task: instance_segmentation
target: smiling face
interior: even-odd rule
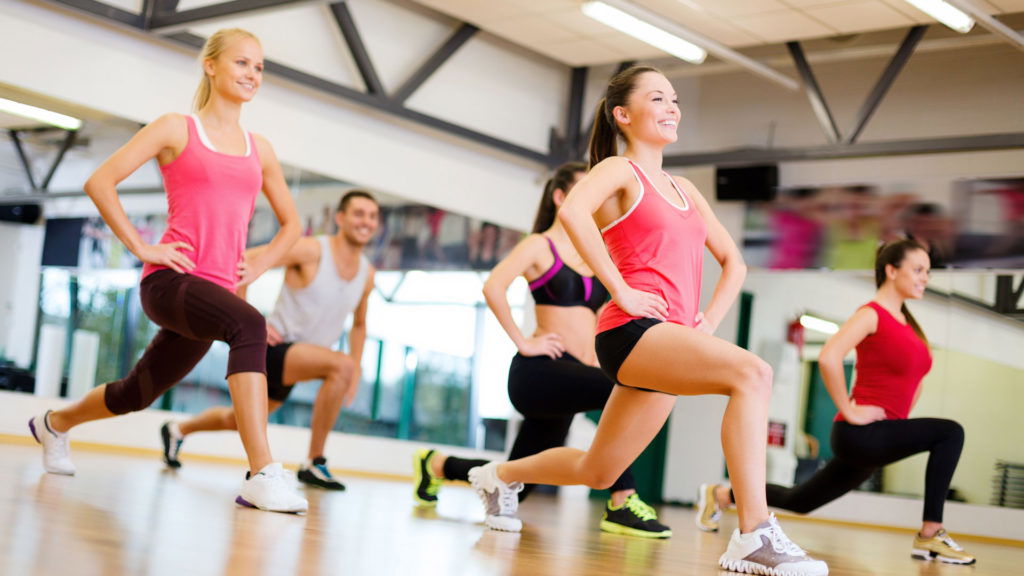
[[[362,247],[368,244],[378,229],[380,210],[376,202],[368,198],[362,197],[352,197],[347,201],[343,210],[337,212],[335,218],[339,228],[339,232],[347,242]]]
[[[917,249],[906,250],[902,261],[896,265],[886,265],[886,278],[900,296],[906,299],[922,299],[929,280],[930,266],[930,258],[925,250]]]
[[[226,42],[223,50],[214,57],[204,60],[204,70],[210,81],[213,92],[230,101],[245,102],[252,100],[261,85],[264,65],[262,49],[258,41],[251,37],[239,36]]]
[[[678,124],[681,116],[676,93],[668,79],[658,72],[645,72],[636,78],[633,88],[624,106],[616,106],[612,112],[618,127],[630,142],[648,142],[653,144],[666,145],[676,141]]]

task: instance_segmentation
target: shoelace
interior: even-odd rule
[[[657,519],[656,511],[649,505],[634,494],[628,497],[625,503],[626,507],[631,511],[639,518],[644,521]]]
[[[770,521],[771,525],[768,531],[772,546],[776,552],[783,553],[793,556],[805,556],[805,551],[789,539],[782,530],[780,526],[775,522],[774,517]]]
[[[509,486],[509,489],[498,489],[498,501],[501,515],[511,515],[518,506],[518,492]]]
[[[956,542],[951,538],[945,530],[942,530],[935,535],[939,540],[952,549],[958,551],[963,551],[963,548]]]

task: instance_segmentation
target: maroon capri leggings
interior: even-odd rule
[[[122,414],[146,408],[162,394],[186,376],[205,354],[214,340],[225,341],[230,347],[227,375],[245,372],[266,373],[266,323],[264,317],[252,306],[226,289],[205,279],[165,269],[147,275],[140,284],[140,298],[142,307],[147,316],[161,328],[130,373],[125,378],[106,384],[104,396],[105,405],[113,414]]]

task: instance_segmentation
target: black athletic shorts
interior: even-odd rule
[[[662,321],[652,318],[637,318],[617,327],[596,334],[595,347],[599,363],[602,369],[616,384],[623,385],[618,379],[617,375],[622,365],[645,332]],[[629,387],[642,390],[653,391],[649,389],[631,386]]]
[[[284,380],[284,363],[287,352],[293,343],[289,342],[285,342],[280,344],[271,346],[267,345],[266,364],[268,395],[269,399],[281,402],[285,402],[295,385],[285,385]]]

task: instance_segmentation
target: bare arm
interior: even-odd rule
[[[344,405],[350,406],[355,399],[361,379],[361,361],[367,333],[366,320],[369,297],[375,285],[375,270],[371,266],[361,300],[353,314],[353,322],[348,336],[349,354],[355,364],[351,380],[345,394]]]
[[[263,190],[281,226],[272,240],[251,261],[246,258],[244,266],[239,267],[239,285],[244,286],[249,284],[282,258],[298,239],[301,233],[301,227],[291,194],[284,179],[280,165],[270,144],[263,137],[256,136],[255,138],[263,169]]]
[[[865,338],[877,329],[878,316],[874,310],[866,307],[859,310],[827,341],[819,356],[819,367],[827,390],[835,405],[845,420],[851,424],[861,425],[885,419],[884,409],[877,406],[859,406],[849,398],[843,364],[843,358]]]
[[[704,312],[696,319],[695,326],[708,333],[713,333],[738,296],[747,273],[747,267],[740,251],[728,232],[714,214],[706,200],[693,184],[686,179],[677,177],[676,180],[692,200],[704,219],[707,229],[706,245],[713,256],[722,268],[722,273],[715,287],[710,303]]]
[[[142,262],[166,266],[180,273],[191,271],[196,265],[183,251],[193,251],[193,247],[183,242],[152,245],[145,243],[129,220],[119,199],[116,186],[149,160],[159,157],[165,163],[174,159],[187,143],[187,131],[186,120],[178,114],[166,114],[144,127],[97,168],[84,185],[84,190],[97,207],[104,220],[125,247]]]
[[[516,346],[518,351],[525,356],[534,356],[545,355],[555,358],[560,357],[565,351],[560,336],[556,334],[546,334],[532,338],[525,336],[514,320],[507,298],[507,290],[516,277],[524,275],[532,268],[536,266],[548,245],[541,234],[532,234],[523,240],[503,259],[492,270],[484,284],[483,291],[486,303],[502,327]]]
[[[573,187],[573,191],[559,209],[558,218],[565,228],[577,250],[598,278],[608,289],[614,301],[626,313],[636,317],[648,317],[665,320],[667,316],[667,305],[661,297],[636,290],[627,285],[609,255],[594,217],[598,210],[603,210],[605,214],[621,215],[622,211],[618,206],[618,198],[626,189],[636,184],[631,169],[624,158],[614,157],[602,161]]]

